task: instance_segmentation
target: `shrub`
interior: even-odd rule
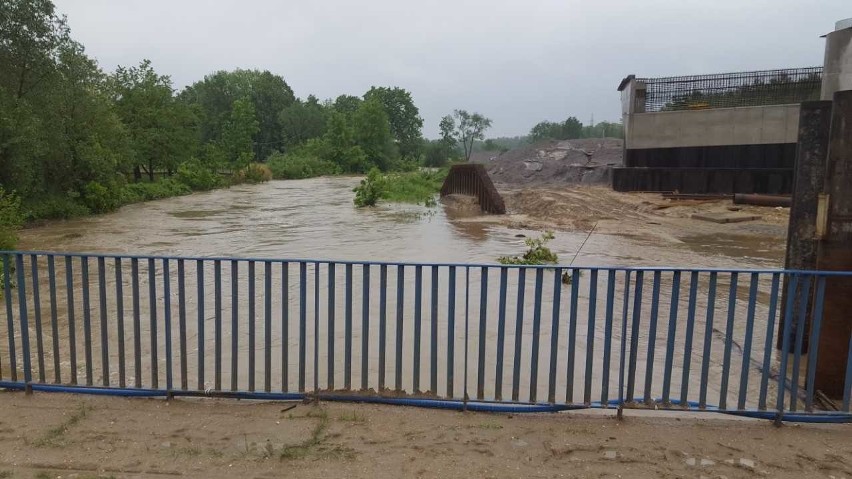
[[[149,183],[144,182],[128,184],[124,189],[122,199],[124,204],[160,199],[176,196],[185,195],[191,193],[190,187],[172,178]]]
[[[78,196],[76,192],[63,195],[45,195],[35,200],[28,201],[23,207],[23,217],[26,222],[49,219],[69,219],[90,214],[89,208],[79,202],[74,196]]]
[[[96,213],[102,213],[112,211],[116,209],[122,205],[122,191],[114,185],[107,186],[95,181],[91,181],[84,186],[83,190],[82,201],[89,210]]]
[[[189,187],[190,189],[198,191],[204,191],[216,188],[222,186],[223,182],[222,180],[213,169],[209,168],[198,159],[193,158],[178,166],[175,178],[177,181]]]
[[[285,154],[281,153],[275,153],[267,159],[267,165],[271,171],[274,179],[302,179],[320,176],[335,175],[340,173],[340,169],[333,163],[305,153],[297,151],[292,153]]]
[[[250,163],[240,171],[242,181],[254,184],[266,182],[272,179],[273,175],[269,167],[261,163]]]
[[[422,203],[428,206],[436,206],[434,197],[439,192],[448,173],[448,168],[432,171],[424,170],[405,173],[394,173],[385,176],[382,198],[394,202]]]
[[[353,189],[356,194],[354,199],[354,203],[357,207],[374,206],[382,195],[384,187],[385,181],[381,173],[377,168],[372,168],[365,179],[361,180],[360,185]]]
[[[538,239],[530,238],[524,240],[528,248],[527,252],[521,257],[513,256],[515,257],[505,256],[498,258],[498,262],[502,264],[517,265],[531,265],[554,264],[558,262],[558,256],[545,246],[549,241],[555,238],[554,233],[547,231]]]
[[[24,217],[21,211],[21,205],[20,198],[13,193],[8,193],[0,186],[0,250],[13,250],[16,246],[18,237],[17,233],[24,221]]]

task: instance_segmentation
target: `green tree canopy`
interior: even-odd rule
[[[382,105],[388,120],[393,138],[397,145],[399,152],[403,157],[411,159],[417,158],[421,153],[423,141],[422,136],[423,121],[419,114],[419,110],[414,103],[411,94],[407,90],[397,87],[377,87],[373,86],[364,96],[365,100],[375,99]]]

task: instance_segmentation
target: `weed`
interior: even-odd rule
[[[328,424],[328,418],[326,410],[321,410],[314,411],[309,411],[306,416],[320,419],[311,434],[310,438],[296,445],[285,446],[280,453],[280,459],[285,460],[301,459],[311,454],[323,441],[323,436]]]
[[[363,414],[359,414],[355,411],[351,411],[350,413],[345,413],[338,417],[338,421],[357,423],[366,423],[366,418]]]
[[[521,257],[516,256],[512,257],[508,256],[499,257],[498,260],[501,264],[516,265],[531,265],[554,264],[558,262],[558,257],[545,245],[555,237],[551,231],[547,231],[537,239],[531,238],[524,239],[528,248],[527,252]]]
[[[76,412],[75,412],[63,422],[57,426],[48,430],[43,436],[34,442],[35,447],[56,447],[66,445],[65,436],[66,432],[72,427],[84,419],[87,415],[89,408],[82,404]]]

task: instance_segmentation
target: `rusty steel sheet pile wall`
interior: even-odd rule
[[[476,197],[483,212],[495,214],[506,214],[506,208],[503,200],[487,173],[484,165],[477,164],[452,165],[440,193],[441,197],[453,194],[471,195]]]

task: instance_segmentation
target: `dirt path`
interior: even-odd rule
[[[326,403],[319,406],[288,403],[265,403],[228,400],[148,400],[38,393],[28,398],[21,393],[0,393],[0,477],[289,477],[312,478],[347,477],[393,478],[400,477],[729,477],[852,477],[852,429],[847,425],[790,425],[777,429],[768,422],[727,419],[723,416],[639,417],[629,411],[625,420],[619,423],[612,414],[573,413],[538,415],[505,415],[453,412],[405,407]]]

